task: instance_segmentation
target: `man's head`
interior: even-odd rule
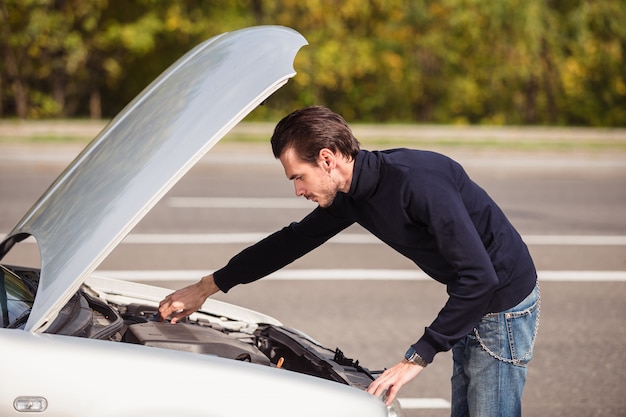
[[[334,153],[338,153],[352,160],[360,150],[360,144],[354,136],[346,121],[338,114],[322,106],[313,106],[296,110],[282,119],[277,125],[271,139],[272,150],[277,160],[285,150],[292,148],[303,161],[315,164],[318,158],[320,150],[325,148],[329,149]]]
[[[353,135],[348,125],[342,117],[326,108],[317,106],[295,111],[280,121],[276,127],[271,140],[273,153],[281,162],[289,179],[294,181],[295,194],[316,202],[323,208],[331,205],[338,192],[348,192],[351,182],[354,159],[360,150],[359,143]]]

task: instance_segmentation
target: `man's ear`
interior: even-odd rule
[[[319,161],[321,167],[326,169],[333,168],[335,167],[336,163],[336,157],[335,155],[330,149],[326,148],[322,148],[319,153],[318,161]]]

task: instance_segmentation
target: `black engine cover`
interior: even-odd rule
[[[225,358],[240,360],[266,365],[270,365],[270,360],[255,347],[247,343],[242,342],[214,329],[191,324],[180,323],[174,324],[150,321],[152,322],[134,324],[129,326],[124,336],[125,342],[202,354],[210,354]]]

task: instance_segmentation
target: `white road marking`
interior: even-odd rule
[[[258,232],[254,233],[219,233],[193,234],[179,234],[175,233],[165,234],[154,233],[146,234],[138,233],[130,234],[123,240],[122,244],[170,244],[174,245],[193,244],[253,244],[268,236],[272,232]],[[626,246],[626,236],[620,235],[526,235],[522,238],[529,245],[564,246]],[[367,233],[340,233],[328,241],[328,243],[343,244],[384,244],[376,237]],[[25,242],[34,243],[34,239],[30,236]],[[1,233],[0,236],[4,237],[7,233]]]
[[[202,197],[171,197],[166,200],[166,204],[171,207],[178,208],[257,208],[280,209],[310,209],[315,208],[316,204],[303,198],[297,198],[293,197],[287,198],[258,198]]]
[[[626,245],[626,236],[612,235],[526,235],[522,237],[526,244],[531,245],[539,245],[572,246],[576,245],[585,246],[622,246]]]
[[[310,269],[304,270],[284,269],[264,278],[274,280],[388,280],[421,281],[430,279],[426,274],[419,270],[357,269]],[[252,244],[264,238],[269,233],[213,233],[209,234],[131,234],[126,237],[122,244],[171,244],[175,245],[186,244]],[[595,245],[618,246],[626,246],[626,236],[543,235],[528,235],[523,238],[529,245],[572,245],[591,246]],[[541,281],[576,282],[626,282],[626,271],[569,271],[545,270],[537,272]],[[158,281],[195,280],[209,272],[205,271],[135,271],[108,271],[105,275],[133,281]],[[343,244],[383,244],[372,235],[357,233],[342,233],[330,239],[328,243]],[[36,243],[32,237],[26,240],[27,243]]]
[[[451,406],[450,402],[442,398],[398,398],[398,400],[403,409],[449,409]]]
[[[271,232],[262,232],[258,233],[219,233],[197,234],[129,234],[122,243],[131,244],[210,244],[233,243],[254,243],[268,236]],[[577,246],[626,246],[626,236],[614,235],[526,235],[522,237],[528,245]],[[373,235],[365,233],[342,233],[330,239],[328,243],[349,244],[384,244]]]
[[[318,281],[331,280],[344,280],[348,281],[361,280],[371,281],[382,280],[415,281],[423,281],[432,280],[425,273],[419,270],[367,269],[291,269],[287,268],[269,275],[263,279],[268,280]],[[214,271],[207,270],[96,270],[97,275],[118,279],[138,282],[147,281],[194,281]],[[538,271],[539,282],[626,282],[626,271]]]

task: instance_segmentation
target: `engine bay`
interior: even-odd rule
[[[158,348],[183,351],[198,354],[213,355],[224,358],[284,369],[358,387],[364,390],[375,377],[369,370],[360,366],[358,362],[346,357],[340,349],[332,350],[320,345],[297,331],[284,326],[261,324],[240,331],[236,326],[221,325],[207,318],[211,315],[205,312],[199,312],[199,316],[206,315],[207,319],[198,318],[194,320],[187,317],[174,324],[159,321],[156,307],[144,304],[113,305],[104,301],[92,293],[89,287],[83,286],[49,329],[59,333],[72,332],[74,336],[104,339],[118,342],[138,344]]]
[[[206,326],[184,323],[178,323],[174,325],[165,322],[149,321],[144,323],[136,323],[129,326],[123,336],[124,342],[168,349],[178,350],[201,354],[209,354],[232,359],[267,365],[271,364],[270,360],[255,347],[253,335],[232,335]]]
[[[370,372],[351,359],[346,357],[339,349],[331,350],[320,345],[290,328],[268,324],[259,325],[252,333],[234,330],[208,321],[184,319],[177,323],[161,322],[157,320],[158,314],[152,306],[131,304],[126,307],[123,315],[125,326],[120,341],[167,349],[179,350],[193,353],[214,355],[224,358],[280,368],[359,387],[363,389],[375,378]]]
[[[207,311],[200,311],[173,324],[160,321],[156,304],[131,302],[120,294],[101,292],[83,284],[64,306],[45,332],[55,334],[94,339],[107,340],[112,342],[137,344],[157,348],[182,351],[196,354],[209,355],[297,372],[365,389],[375,377],[368,369],[360,366],[359,362],[346,357],[341,350],[326,348],[300,332],[282,325],[234,320],[214,315]],[[39,281],[39,270],[3,265],[10,272],[11,282],[20,280],[23,292],[34,299]],[[10,326],[17,329],[24,328],[30,309],[26,309]]]

